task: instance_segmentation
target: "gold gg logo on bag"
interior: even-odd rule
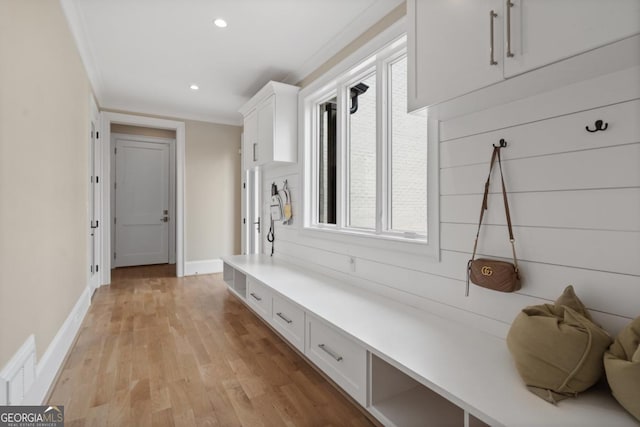
[[[487,266],[483,266],[481,270],[481,274],[484,276],[491,276],[493,273],[493,271],[491,267]]]

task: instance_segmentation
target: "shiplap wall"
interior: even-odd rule
[[[286,178],[292,193],[294,220],[292,225],[276,224],[276,256],[318,270],[399,301],[471,324],[500,336],[505,336],[511,321],[524,306],[553,301],[568,284],[572,284],[597,321],[612,333],[616,333],[640,312],[640,68],[634,67],[497,107],[440,122],[440,182],[441,258],[439,262],[413,253],[371,248],[320,238],[301,229],[302,173],[298,165],[264,170],[263,179],[264,204],[263,217],[267,219],[271,184],[274,180],[280,186]],[[491,148],[502,137],[509,142],[503,152],[503,168],[507,184],[523,283],[520,292],[509,294],[489,291],[472,285],[469,298],[464,296],[466,264],[471,252]],[[500,196],[498,175],[494,175],[488,213],[479,246],[480,255],[510,259],[510,248]],[[599,118],[610,125],[605,132],[590,133],[585,130]],[[270,250],[270,243],[264,242],[265,253]]]

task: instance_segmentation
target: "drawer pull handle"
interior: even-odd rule
[[[494,20],[498,15],[493,11],[495,10],[491,10],[490,13],[490,65],[496,65],[499,63],[495,61],[494,56]]]
[[[262,301],[262,298],[258,296],[254,293],[250,293],[250,294],[254,299],[258,301]]]
[[[278,317],[279,317],[287,323],[290,324],[294,322],[290,319],[289,319],[280,312],[276,313]]]
[[[324,344],[319,344],[318,347],[328,354],[334,359],[339,362],[343,360],[343,357],[337,354]]]
[[[506,56],[509,57],[515,57],[514,53],[512,53],[511,48],[511,8],[514,7],[514,3],[510,0],[506,0],[507,16],[507,28],[506,32],[507,38],[507,51]]]

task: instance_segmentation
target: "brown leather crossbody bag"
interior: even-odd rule
[[[484,195],[481,208],[479,223],[474,245],[472,257],[469,261],[467,267],[466,296],[469,294],[469,282],[485,288],[503,292],[513,292],[520,289],[520,279],[517,261],[509,207],[501,164],[500,149],[507,145],[502,139],[499,146],[494,145],[494,149],[492,155],[490,164],[489,175],[485,184]],[[485,258],[481,258],[475,259],[479,235],[485,210],[488,208],[488,196],[491,174],[496,158],[499,166],[502,186],[502,190],[509,236],[513,255],[513,263]]]

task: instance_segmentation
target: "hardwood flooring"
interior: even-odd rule
[[[220,274],[176,278],[174,270],[169,266],[119,268],[113,271],[112,284],[98,289],[72,349],[50,396],[49,404],[65,405],[65,426],[70,427],[87,425],[142,426],[369,426],[373,425],[363,414],[242,304],[228,292]]]

